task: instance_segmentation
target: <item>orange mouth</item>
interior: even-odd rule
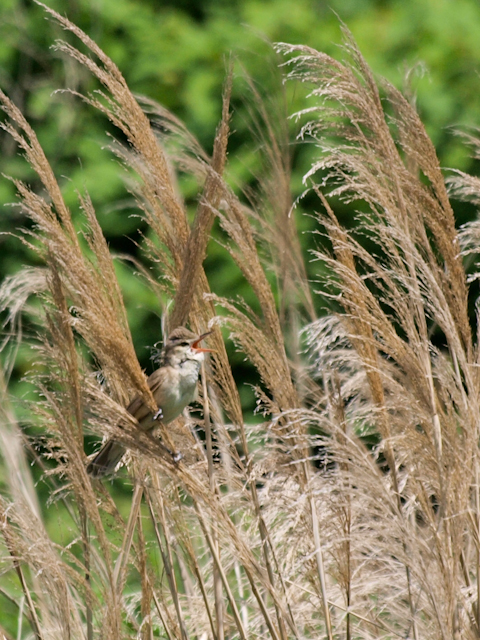
[[[198,345],[203,339],[212,333],[214,333],[211,331],[207,331],[209,332],[204,333],[191,344],[191,348],[198,352],[215,352],[213,351],[215,350],[206,348],[200,347]]]

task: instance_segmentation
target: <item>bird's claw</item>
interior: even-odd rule
[[[161,420],[163,417],[163,412],[161,408],[159,408],[157,412],[153,415],[153,420]]]

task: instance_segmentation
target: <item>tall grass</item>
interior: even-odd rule
[[[41,180],[42,194],[16,181],[23,209],[34,224],[22,237],[41,257],[44,267],[26,270],[5,282],[0,293],[12,327],[32,295],[42,303],[32,308],[37,328],[38,401],[32,408],[32,422],[42,435],[41,453],[32,450],[17,423],[3,388],[1,431],[5,489],[0,498],[3,568],[0,598],[16,609],[17,629],[8,628],[0,614],[0,632],[7,638],[199,638],[436,638],[479,638],[480,630],[479,351],[468,313],[468,284],[461,255],[478,251],[478,224],[457,231],[445,184],[434,149],[413,106],[388,82],[378,84],[346,30],[342,62],[304,46],[279,45],[291,79],[312,86],[301,135],[317,144],[317,160],[305,177],[306,187],[319,197],[316,221],[323,239],[311,258],[328,275],[321,284],[309,282],[291,209],[288,127],[259,102],[255,118],[268,171],[251,208],[224,180],[230,119],[231,71],[226,80],[222,114],[210,158],[176,118],[154,104],[145,105],[177,141],[170,156],[115,64],[77,26],[45,7],[54,20],[77,37],[83,50],[61,41],[56,48],[88,69],[102,83],[102,91],[82,98],[104,113],[127,141],[112,150],[136,178],[137,207],[150,229],[139,268],[159,300],[173,299],[168,328],[187,323],[195,331],[214,328],[211,345],[215,350],[200,383],[205,442],[200,441],[188,414],[161,430],[161,439],[140,432],[124,407],[136,393],[155,406],[135,354],[112,258],[88,195],[80,196],[85,230],[80,238],[55,176],[31,126],[3,93],[4,124]],[[132,453],[122,474],[132,479],[129,513],[122,514],[107,485],[87,476],[83,437],[86,432],[119,439]],[[211,292],[203,265],[215,217],[229,240],[225,243],[256,298],[258,312]],[[244,416],[222,337],[220,326],[257,369],[262,382],[256,391],[263,422],[253,424]],[[70,517],[71,541],[59,546],[48,533],[26,456],[33,456],[53,497]],[[192,172],[204,184],[192,225],[175,179],[176,170]],[[362,210],[350,231],[339,224],[330,198],[362,202]],[[478,179],[458,173],[451,182],[455,193],[479,200]],[[337,311],[315,317],[315,291],[320,287]],[[178,463],[166,454],[165,444],[184,455]],[[286,351],[299,351],[303,342],[304,354],[290,362]]]

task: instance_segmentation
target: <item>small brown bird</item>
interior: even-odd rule
[[[213,350],[197,346],[211,331],[198,336],[183,327],[177,327],[168,337],[162,350],[159,368],[149,376],[147,382],[159,409],[155,414],[150,411],[140,396],[135,397],[127,408],[128,412],[137,419],[142,430],[148,431],[154,428],[158,420],[168,424],[181,414],[185,407],[193,401],[195,397],[200,367],[204,359],[204,354]],[[113,439],[109,439],[88,464],[87,471],[91,476],[98,478],[113,472],[126,452],[124,446]]]

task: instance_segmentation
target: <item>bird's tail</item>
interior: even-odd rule
[[[87,473],[95,478],[100,478],[113,472],[121,460],[125,452],[125,448],[119,443],[113,440],[108,440],[99,451],[87,465]]]

